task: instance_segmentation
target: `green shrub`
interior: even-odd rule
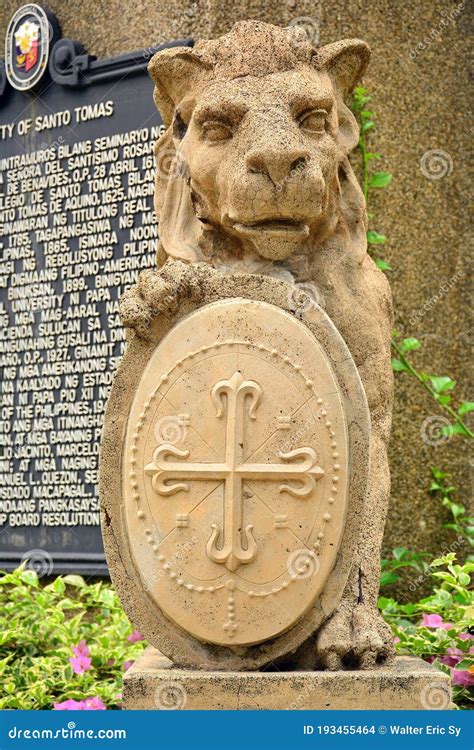
[[[390,598],[380,597],[379,607],[385,619],[391,626],[395,637],[398,653],[417,655],[430,662],[439,669],[451,675],[454,701],[459,707],[466,708],[474,700],[474,627],[474,593],[470,589],[471,573],[474,569],[474,563],[469,561],[462,565],[456,563],[455,553],[449,553],[443,557],[432,561],[423,575],[429,575],[435,582],[433,593],[428,597],[414,603],[401,604]]]
[[[107,708],[117,708],[120,701],[121,682],[127,663],[136,659],[144,648],[143,641],[132,643],[126,639],[132,634],[132,628],[122,608],[119,598],[110,584],[99,582],[88,585],[81,576],[71,575],[57,578],[44,587],[34,571],[21,568],[11,573],[0,575],[0,709],[52,709],[55,703],[71,700],[83,701],[88,698],[99,698]],[[82,674],[76,674],[70,661],[76,656],[72,650],[84,640],[90,653],[90,664]]]

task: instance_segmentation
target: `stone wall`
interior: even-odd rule
[[[468,297],[467,220],[466,199],[469,187],[466,169],[470,132],[468,122],[468,85],[466,40],[469,20],[469,5],[445,0],[412,0],[402,5],[394,0],[336,0],[317,2],[289,0],[235,0],[231,4],[216,0],[192,2],[181,0],[50,0],[49,7],[57,14],[64,36],[80,40],[89,52],[99,57],[141,48],[173,38],[214,36],[224,32],[237,20],[251,17],[287,26],[294,18],[309,17],[309,26],[322,44],[346,37],[362,37],[372,46],[372,61],[364,82],[371,92],[378,125],[373,141],[374,149],[384,155],[379,168],[393,172],[393,185],[378,194],[370,208],[376,215],[373,227],[390,237],[386,253],[394,269],[390,274],[396,309],[396,328],[405,335],[418,336],[423,348],[412,357],[420,367],[436,375],[448,374],[459,382],[457,392],[466,400],[470,373],[467,341],[470,327]],[[420,438],[420,427],[426,418],[440,413],[433,401],[418,384],[398,375],[391,456],[393,493],[386,533],[386,550],[400,545],[442,553],[454,539],[449,533],[439,530],[447,512],[427,494],[430,464],[451,472],[454,485],[461,487],[460,500],[468,503],[469,465],[467,446],[457,439],[432,447]],[[424,175],[437,166],[428,153],[424,170],[419,165],[424,153],[442,149],[441,168],[447,173],[437,180]],[[0,34],[4,37],[8,20],[20,4],[11,0],[3,0],[0,9]]]

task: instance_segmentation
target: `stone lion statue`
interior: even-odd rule
[[[171,314],[185,297],[199,295],[199,285],[207,274],[253,274],[273,276],[294,284],[295,294],[324,308],[347,343],[366,391],[371,417],[371,472],[358,551],[339,607],[292,659],[292,663],[315,668],[369,668],[390,658],[393,651],[391,632],[377,611],[380,568],[380,551],[389,494],[387,451],[391,419],[392,375],[390,363],[391,297],[388,282],[367,253],[365,201],[347,156],[358,142],[358,125],[345,101],[367,66],[370,48],[361,40],[343,40],[315,50],[301,30],[281,28],[257,21],[239,22],[222,38],[197,43],[194,48],[170,48],[155,55],[148,67],[155,83],[155,101],[167,128],[155,147],[157,166],[155,204],[160,230],[158,270],[142,272],[137,284],[123,296],[121,311],[123,323],[141,337],[149,337],[154,316]]]

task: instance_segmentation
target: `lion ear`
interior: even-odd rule
[[[172,121],[175,110],[179,103],[192,88],[197,79],[201,77],[206,67],[203,63],[193,52],[190,47],[173,47],[161,51],[155,54],[148,65],[148,71],[155,83],[154,100],[166,126],[169,127]]]
[[[336,86],[344,96],[350,93],[367,68],[370,56],[370,48],[365,42],[356,39],[342,40],[325,46],[317,50],[315,63],[318,70],[326,70]]]

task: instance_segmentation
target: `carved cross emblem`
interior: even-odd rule
[[[216,523],[211,524],[211,533],[206,546],[207,556],[216,563],[224,564],[230,571],[235,571],[240,565],[250,563],[257,556],[257,543],[253,534],[253,526],[250,522],[243,526],[243,512],[242,491],[245,480],[265,480],[281,482],[278,490],[299,497],[307,497],[313,489],[317,480],[324,476],[324,470],[316,464],[316,452],[310,447],[298,448],[288,452],[279,451],[279,457],[284,463],[246,463],[243,458],[245,422],[247,415],[250,420],[256,420],[256,412],[262,397],[262,389],[258,383],[252,380],[244,380],[240,372],[236,371],[229,380],[220,380],[212,388],[211,397],[216,409],[216,419],[226,419],[225,457],[223,462],[189,462],[190,451],[181,449],[169,443],[160,444],[153,453],[153,461],[145,466],[145,473],[152,477],[152,487],[158,495],[166,496],[190,489],[189,481],[202,480],[218,480],[224,482],[224,507],[222,528]]]

